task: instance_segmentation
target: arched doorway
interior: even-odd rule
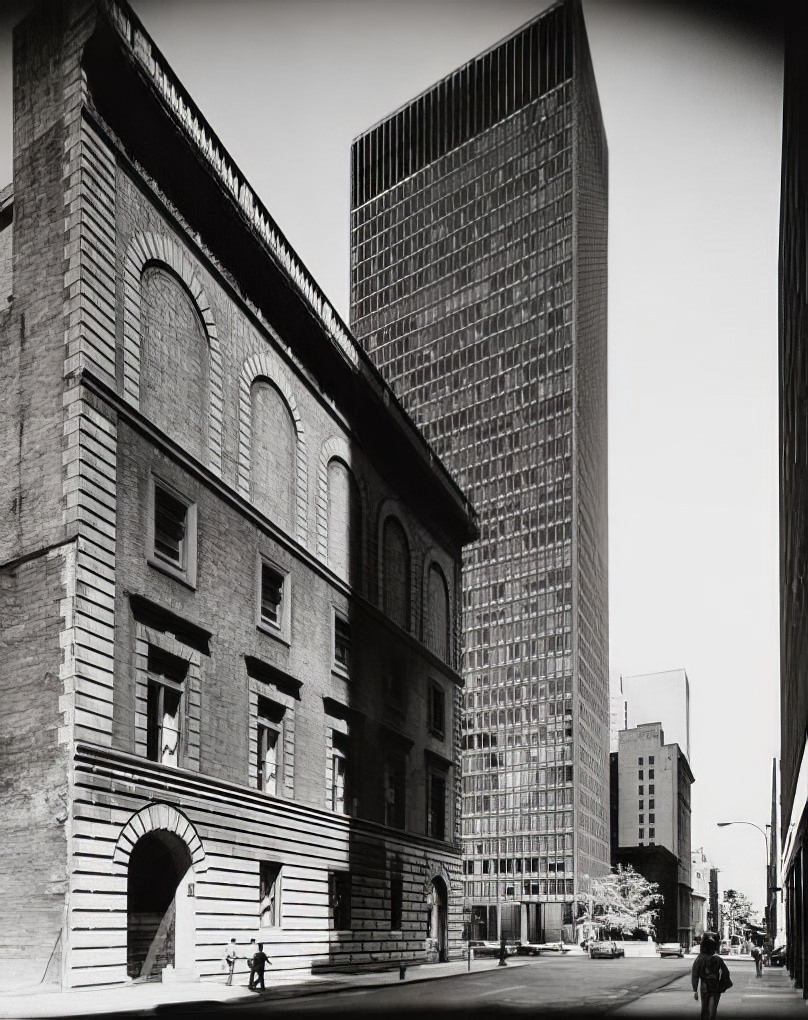
[[[130,977],[143,980],[157,980],[166,966],[182,961],[186,954],[181,948],[194,941],[194,931],[188,931],[187,905],[189,876],[193,877],[191,852],[185,842],[174,833],[165,829],[146,833],[133,847],[129,858],[127,889],[127,972]]]
[[[447,913],[448,891],[443,878],[437,877],[432,880],[430,895],[429,930],[429,938],[437,951],[437,962],[444,962],[448,960],[448,934]]]

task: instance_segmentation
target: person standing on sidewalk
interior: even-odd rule
[[[230,942],[225,954],[224,961],[227,972],[226,985],[232,985],[233,981],[235,963],[238,957],[236,942],[235,938],[231,938]]]
[[[715,941],[704,935],[700,944],[699,953],[692,967],[691,978],[694,996],[697,1001],[701,995],[701,1020],[713,1020],[716,1016],[720,997],[732,984],[728,967],[718,953]]]
[[[756,966],[756,975],[758,978],[762,976],[763,960],[763,951],[760,946],[754,945],[751,950],[751,954]]]
[[[259,943],[257,951],[252,958],[250,982],[249,987],[253,990],[258,990],[258,984],[260,981],[260,988],[265,991],[264,972],[266,966],[271,964],[266,953],[264,952],[263,943]]]

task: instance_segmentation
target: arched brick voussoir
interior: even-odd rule
[[[121,831],[113,852],[113,863],[117,869],[124,871],[128,868],[130,856],[135,844],[144,836],[152,832],[163,831],[172,832],[185,842],[197,873],[203,873],[207,870],[208,862],[204,847],[193,825],[184,815],[171,805],[161,803],[145,807],[131,817]]]
[[[149,263],[162,264],[169,268],[183,283],[196,307],[208,342],[210,368],[209,377],[209,403],[217,412],[209,417],[208,442],[208,466],[220,477],[222,469],[222,434],[221,411],[224,405],[223,390],[223,363],[219,336],[209,299],[191,259],[175,240],[161,234],[150,232],[136,235],[130,240],[124,259],[123,342],[124,346],[123,371],[123,392],[139,411],[141,362],[140,358],[142,341],[141,290],[143,272]]]

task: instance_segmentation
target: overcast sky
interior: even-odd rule
[[[691,682],[691,762],[693,770],[693,847],[704,846],[726,887],[742,888],[762,909],[765,883],[763,838],[749,826],[717,830],[717,820],[743,818],[764,827],[769,818],[772,758],[779,756],[777,385],[777,268],[782,79],[779,48],[764,34],[693,14],[690,4],[583,0],[610,153],[609,347],[610,629],[612,669],[627,674],[685,667]],[[351,138],[549,5],[515,0],[134,0],[134,9],[219,136],[343,318],[349,319],[349,157]],[[0,185],[10,180],[10,71],[5,30],[0,53]],[[6,4],[2,29],[25,4]]]

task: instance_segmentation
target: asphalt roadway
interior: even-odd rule
[[[700,1004],[694,1001],[689,978],[692,957],[683,960],[650,958],[593,961],[583,954],[512,959],[502,968],[495,960],[473,961],[470,972],[465,961],[409,969],[405,980],[398,980],[398,972],[346,975],[321,982],[286,986],[272,981],[266,991],[251,995],[245,988],[199,983],[181,988],[157,985],[77,992],[0,996],[0,1017],[106,1016],[110,1017],[139,1016],[195,1017],[200,1016],[306,1018],[346,1015],[362,1020],[370,1017],[457,1020],[519,1016],[560,1018],[623,1017],[635,1019],[658,1017],[699,1018]],[[755,978],[754,964],[748,959],[728,958],[735,986],[721,1000],[718,1017],[768,1020],[800,1016],[808,1020],[806,1001],[792,987],[784,969],[765,969],[761,978]]]

